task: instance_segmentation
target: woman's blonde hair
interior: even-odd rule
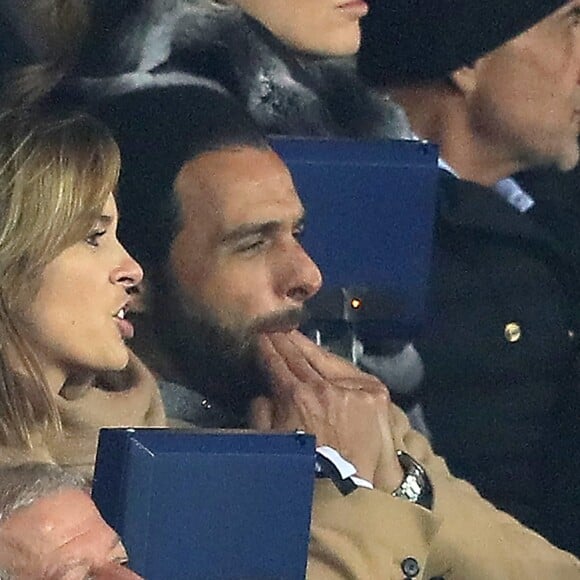
[[[98,218],[109,194],[116,189],[120,167],[119,149],[106,127],[84,113],[41,114],[11,110],[0,115],[0,444],[18,444],[30,447],[32,434],[37,431],[59,431],[60,423],[54,398],[47,385],[27,335],[22,316],[37,293],[43,269],[64,250],[87,236]]]

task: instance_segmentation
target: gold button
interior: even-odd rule
[[[352,298],[351,301],[351,307],[356,310],[361,308],[362,306],[362,301],[358,298]]]
[[[521,337],[522,331],[520,326],[515,322],[511,322],[506,324],[504,330],[504,335],[507,341],[513,343],[519,341]]]

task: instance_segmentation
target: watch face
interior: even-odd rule
[[[411,474],[406,476],[401,484],[400,489],[402,493],[406,497],[413,502],[417,502],[422,490],[420,483],[414,475]]]
[[[432,487],[428,476],[422,466],[409,455],[402,451],[398,450],[397,454],[400,464],[404,471],[405,475],[403,480],[399,487],[391,494],[396,497],[400,497],[429,509],[431,509],[433,497]]]

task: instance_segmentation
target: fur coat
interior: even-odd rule
[[[124,91],[150,84],[200,83],[224,89],[235,95],[266,133],[279,134],[373,138],[411,138],[410,129],[402,108],[371,93],[357,77],[353,58],[323,58],[300,54],[286,46],[261,25],[234,6],[227,6],[206,0],[148,0],[121,11],[115,24],[96,26],[80,58],[79,72],[92,87],[98,78],[99,87],[106,92]]]

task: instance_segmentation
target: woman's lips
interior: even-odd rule
[[[353,1],[342,3],[337,7],[346,14],[354,18],[361,18],[367,14],[369,10],[368,4],[362,0],[351,0]]]
[[[125,319],[118,319],[117,317],[116,322],[120,332],[123,339],[132,339],[134,335],[134,328],[131,322]]]

